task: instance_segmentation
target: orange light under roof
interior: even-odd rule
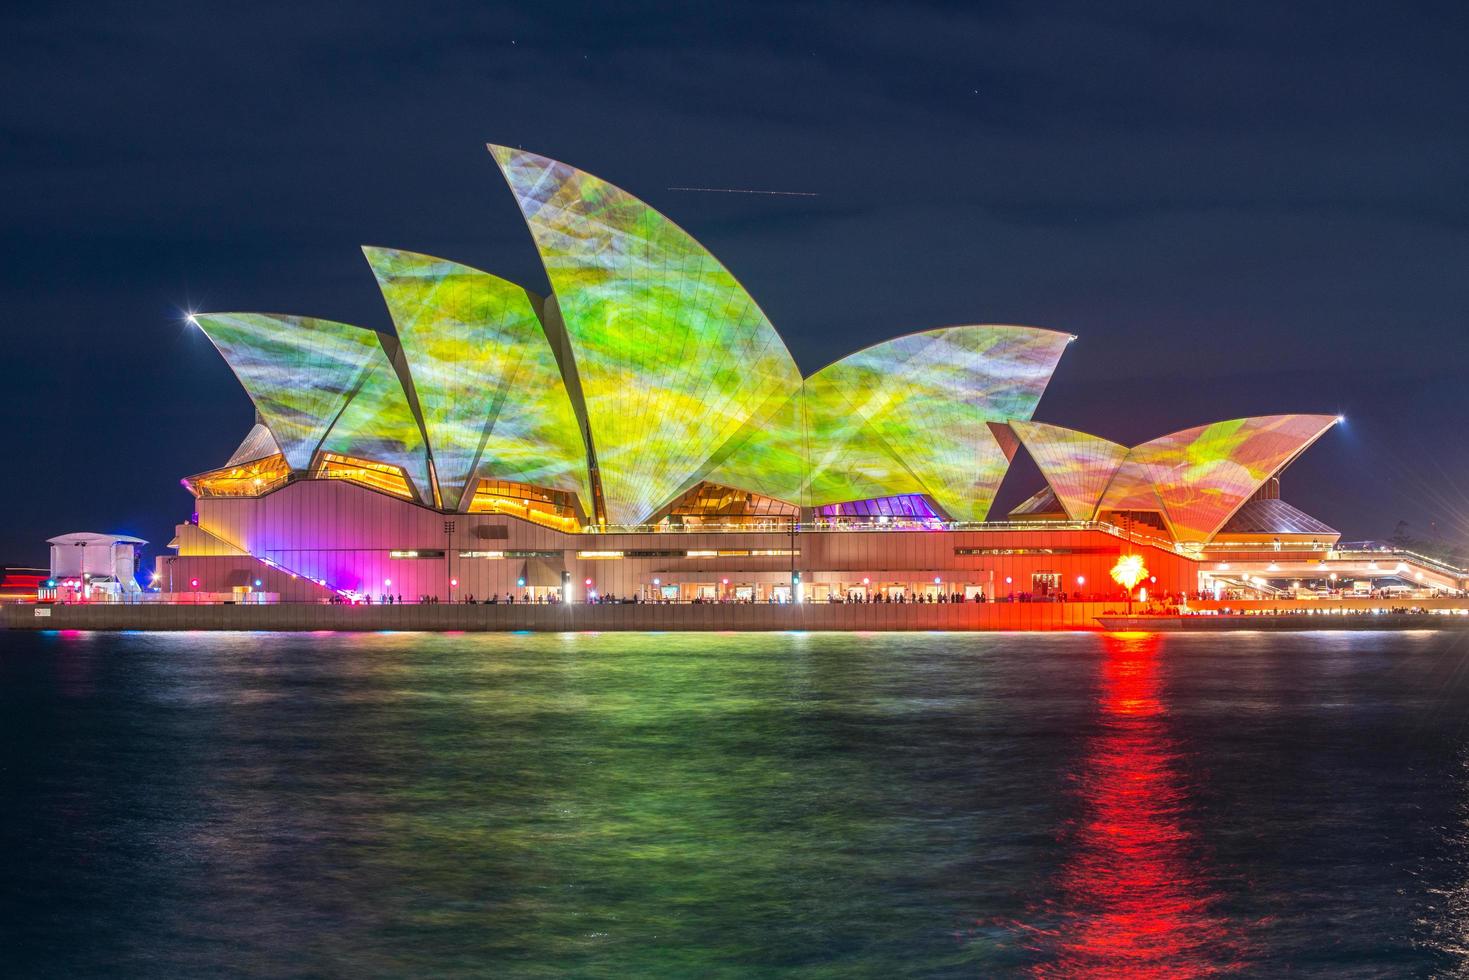
[[[401,468],[389,464],[331,453],[322,453],[313,474],[317,479],[340,479],[359,484],[388,494],[406,499],[413,499],[413,493]]]
[[[575,533],[581,529],[571,493],[510,481],[482,479],[475,490],[469,508],[469,513],[500,513],[524,519],[540,525],[569,533]]]
[[[290,478],[290,469],[282,454],[275,454],[258,460],[207,472],[184,479],[184,485],[197,497],[247,497],[260,496],[284,484]]]

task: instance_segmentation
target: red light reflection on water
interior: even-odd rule
[[[1033,968],[1042,977],[1190,978],[1238,969],[1238,944],[1225,919],[1211,911],[1217,899],[1202,876],[1196,857],[1196,842],[1183,821],[1190,801],[1178,772],[1179,748],[1170,732],[1160,670],[1162,637],[1154,633],[1105,634],[1099,703],[1102,731],[1093,741],[1076,779],[1084,814],[1068,837],[1069,854],[1059,879],[1055,904],[1045,910],[1050,927],[1040,929],[1040,945],[1050,960]]]

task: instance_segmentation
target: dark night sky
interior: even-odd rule
[[[482,143],[489,140],[530,148],[608,178],[665,211],[720,257],[761,303],[808,372],[857,347],[912,330],[971,321],[1037,324],[1077,333],[1036,416],[1130,443],[1217,418],[1291,411],[1345,412],[1349,424],[1327,435],[1287,476],[1285,496],[1353,537],[1387,536],[1400,518],[1452,540],[1469,538],[1464,380],[1469,361],[1469,9],[1463,4],[1246,3],[762,4],[382,4],[54,4],[0,18],[0,223],[5,261],[0,273],[0,392],[9,435],[0,500],[0,562],[44,562],[44,537],[77,529],[137,532],[161,547],[192,507],[177,478],[222,463],[251,423],[250,403],[210,344],[181,321],[183,308],[308,313],[391,330],[359,244],[393,245],[450,257],[546,290],[531,240]],[[674,184],[816,191],[815,198],[676,193]],[[1012,470],[998,506],[1007,508],[1039,485],[1028,463]]]

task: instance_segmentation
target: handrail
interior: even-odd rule
[[[586,526],[581,533],[588,535],[654,534],[815,533],[972,531],[1001,532],[1042,531],[1099,531],[1141,546],[1147,546],[1176,554],[1197,557],[1197,553],[1169,539],[1127,530],[1109,522],[1056,520],[1042,521],[945,521],[937,519],[893,519],[886,522],[832,521],[803,522],[776,521],[753,524],[701,524],[696,526],[660,524]]]
[[[1037,521],[948,521],[936,519],[895,518],[885,521],[865,521],[851,520],[796,522],[779,520],[739,523],[703,523],[692,525],[667,523],[586,525],[581,533],[592,535],[659,533],[666,534],[736,533],[886,532],[947,531],[1062,531],[1099,530],[1142,543],[1171,549],[1175,546],[1171,540],[1127,530],[1108,522],[1059,520]]]
[[[1434,570],[1459,577],[1469,577],[1469,569],[1460,568],[1442,560],[1405,549],[1380,550],[1370,549],[1338,549],[1335,553],[1339,555],[1370,556],[1375,560],[1389,560],[1406,558],[1411,561]]]

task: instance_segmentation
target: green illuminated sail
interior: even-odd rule
[[[272,314],[222,313],[197,315],[193,319],[218,348],[253,401],[293,470],[307,471],[317,450],[339,452],[401,467],[421,498],[431,500],[426,448],[420,427],[380,335],[364,328],[317,318]]]
[[[688,486],[751,417],[800,385],[800,372],[763,312],[723,265],[678,226],[632,195],[591,175],[554,160],[507,147],[490,146],[537,245],[560,308],[575,359],[599,467],[607,515],[613,523],[638,523]]]
[[[576,415],[537,311],[540,300],[522,288],[497,277],[451,261],[406,251],[369,247],[364,249],[392,316],[407,359],[432,452],[444,508],[462,509],[481,477],[512,481],[576,493],[590,513],[586,452]]]

